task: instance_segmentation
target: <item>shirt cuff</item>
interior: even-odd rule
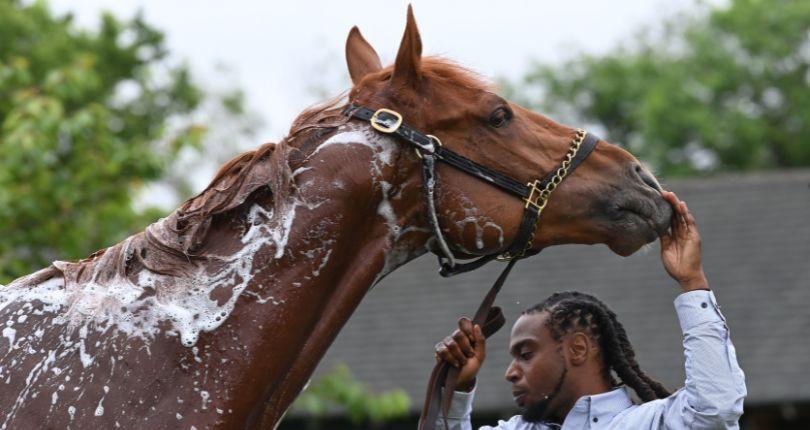
[[[470,416],[472,412],[472,408],[475,391],[474,387],[470,392],[462,391],[454,391],[452,401],[449,409],[447,419],[462,419]],[[442,394],[444,390],[442,389]]]
[[[712,291],[702,290],[695,290],[680,294],[674,301],[681,328],[684,333],[694,327],[705,323],[718,322],[725,322],[725,318],[720,311],[720,308]]]

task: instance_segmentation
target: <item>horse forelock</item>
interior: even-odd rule
[[[426,78],[431,79],[444,80],[458,86],[471,89],[478,89],[486,91],[496,91],[498,86],[477,72],[450,59],[439,56],[429,56],[423,58],[420,66],[420,70]]]
[[[444,82],[452,86],[492,92],[497,91],[498,85],[472,69],[462,65],[453,60],[440,56],[426,56],[421,59],[419,68],[419,72],[425,80]],[[369,75],[366,79],[374,81],[382,81],[386,82],[391,78],[394,68],[393,64],[384,68],[377,73]],[[356,90],[361,87],[366,83],[365,79],[361,83],[353,88],[351,94],[356,94]]]

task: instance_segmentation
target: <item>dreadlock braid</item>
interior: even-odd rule
[[[652,379],[641,370],[635,359],[635,353],[623,327],[618,321],[615,313],[593,295],[576,292],[561,292],[552,295],[544,301],[524,311],[523,315],[548,311],[549,316],[546,321],[553,337],[559,341],[562,337],[573,329],[583,330],[598,342],[602,358],[605,364],[604,372],[613,385],[617,385],[610,373],[611,368],[623,383],[631,387],[644,402],[669,396],[669,391],[659,382]]]

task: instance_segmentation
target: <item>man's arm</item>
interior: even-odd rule
[[[664,196],[672,205],[675,211],[670,232],[661,236],[662,260],[667,271],[681,286],[683,293],[676,298],[675,304],[684,337],[686,385],[667,399],[663,420],[666,428],[713,429],[738,429],[738,421],[743,412],[743,401],[746,394],[744,375],[737,362],[735,350],[730,338],[726,322],[709,287],[702,267],[700,251],[700,239],[694,219],[684,202],[678,200],[674,193],[664,192]]]
[[[448,430],[472,430],[471,417],[473,399],[475,391],[473,387],[470,392],[464,391],[455,391],[448,414],[447,425],[448,423]],[[524,429],[526,424],[520,419],[520,415],[516,415],[507,421],[499,420],[497,426],[483,426],[477,430],[507,430]],[[436,422],[436,429],[445,430],[444,423],[441,413]],[[540,429],[547,428],[538,424],[535,428]]]
[[[475,378],[486,357],[486,340],[479,326],[475,325],[465,316],[458,320],[459,328],[435,346],[436,361],[445,361],[459,369],[459,375],[457,381],[457,390],[454,394],[447,416],[448,430],[471,430],[470,418],[474,393]],[[445,429],[444,415],[440,411],[436,424],[436,429]]]
[[[467,318],[462,318],[458,320],[459,328],[435,346],[436,359],[445,361],[459,369],[457,385],[447,416],[448,430],[472,430],[471,415],[477,374],[486,357],[486,340],[479,326],[475,325]],[[518,427],[519,415],[508,421],[500,421],[496,427],[485,426],[478,430],[510,430]],[[444,419],[441,411],[436,422],[436,429],[444,429]]]

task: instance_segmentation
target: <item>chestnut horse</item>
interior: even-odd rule
[[[448,60],[421,56],[421,39],[409,7],[406,29],[394,65],[383,68],[377,54],[355,27],[349,33],[345,52],[353,85],[347,100],[337,100],[305,111],[295,121],[287,138],[236,157],[221,168],[208,187],[168,216],[122,242],[77,262],[59,262],[0,288],[0,320],[3,324],[0,354],[0,426],[4,429],[63,428],[273,428],[312,374],[321,357],[371,286],[395,269],[427,251],[438,252],[422,192],[419,160],[411,147],[343,113],[344,102],[397,110],[412,127],[440,137],[445,146],[487,167],[526,182],[553,169],[567,151],[576,131],[501,98],[479,77]],[[671,211],[657,190],[655,179],[625,149],[600,141],[587,160],[560,185],[547,207],[533,238],[532,251],[562,243],[606,244],[618,254],[629,255],[667,228]],[[512,242],[522,216],[523,201],[484,182],[441,163],[437,166],[436,213],[447,243],[458,258],[497,253]]]

